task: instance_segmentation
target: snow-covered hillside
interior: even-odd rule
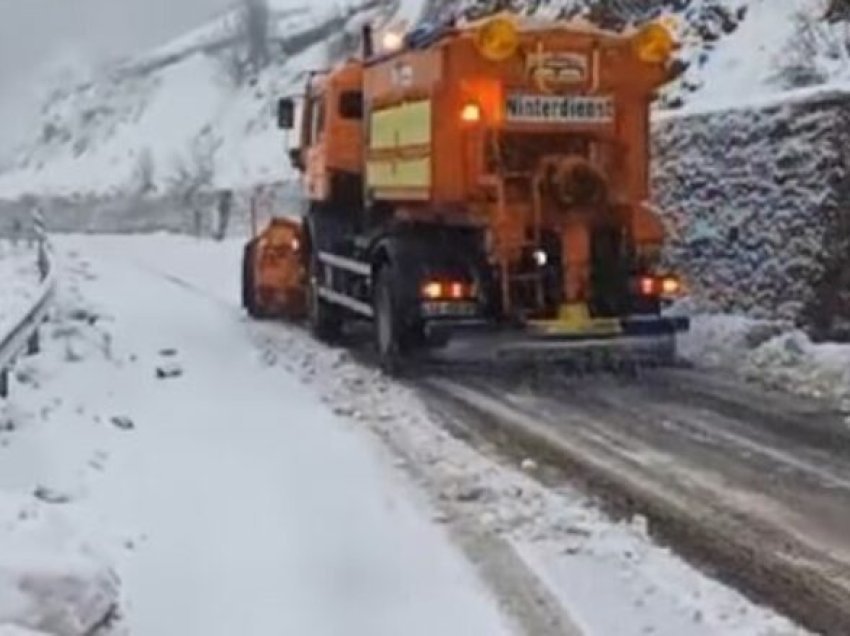
[[[367,3],[378,8],[372,13],[336,5],[294,7],[288,1],[282,8],[271,7],[270,38],[272,62],[254,77],[238,68],[236,59],[239,43],[235,37],[235,15],[227,15],[147,54],[80,85],[57,87],[43,107],[41,128],[33,133],[33,141],[18,154],[13,167],[0,177],[0,198],[14,199],[26,194],[52,195],[137,193],[152,194],[191,188],[232,187],[277,180],[285,168],[284,141],[273,127],[273,105],[278,96],[296,91],[306,71],[327,67],[330,52],[340,49],[359,21],[392,3]]]
[[[725,11],[711,11],[713,29],[707,32],[693,19],[682,33],[685,60],[689,65],[681,81],[668,96],[667,105],[688,104],[696,108],[725,108],[768,97],[776,97],[787,91],[803,87],[841,82],[850,78],[850,63],[847,59],[847,24],[830,24],[824,19],[826,3],[822,0],[721,0],[714,2],[703,0],[703,5],[725,5]],[[691,11],[698,11],[699,0],[693,0]]]
[[[275,48],[271,65],[250,81],[234,81],[234,14],[226,15],[82,85],[56,88],[42,108],[42,124],[0,179],[0,199],[14,199],[26,194],[61,196],[84,194],[161,194],[182,189],[250,186],[279,180],[286,175],[285,140],[273,127],[272,108],[277,96],[299,90],[305,70],[328,65],[352,41],[363,15],[343,5],[300,6],[289,0],[273,0],[271,38]],[[824,0],[658,0],[607,2],[597,0],[524,0],[528,10],[553,19],[567,19],[580,13],[615,29],[662,15],[673,15],[682,47],[680,55],[687,68],[682,76],[663,96],[659,108],[701,107],[734,103],[808,84],[833,82],[849,74],[843,24],[829,26],[823,18]],[[435,0],[380,0],[372,15],[391,15],[410,24],[423,12],[433,14],[458,10],[458,3]]]

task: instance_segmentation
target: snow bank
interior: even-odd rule
[[[665,217],[670,236],[668,258],[686,274],[698,309],[703,311],[744,314],[756,318],[777,318],[803,325],[818,338],[847,338],[850,313],[850,237],[847,229],[848,167],[844,149],[850,128],[850,94],[831,90],[808,98],[771,103],[764,108],[706,112],[654,122],[653,188],[655,200]]]
[[[116,608],[118,597],[118,582],[103,555],[95,551],[63,514],[28,497],[17,496],[0,491],[0,634],[25,634],[34,632],[54,636],[81,636],[92,633],[94,628],[104,625]]]
[[[850,412],[850,344],[813,343],[806,334],[782,323],[730,315],[698,315],[692,318],[692,330],[680,338],[680,354],[700,366],[730,371],[748,380],[773,388],[799,395],[825,400],[839,408]]]
[[[50,636],[80,636],[91,634],[93,628],[104,623],[118,604],[118,583],[105,556],[94,549],[87,533],[82,531],[83,523],[70,505],[46,504],[34,497],[39,493],[49,500],[51,492],[34,489],[32,483],[21,483],[10,477],[20,467],[14,455],[10,455],[10,447],[15,447],[17,428],[23,421],[10,402],[0,398],[0,535],[0,634],[14,636],[38,634]],[[0,243],[0,340],[30,308],[39,286],[34,248]],[[14,369],[20,378],[28,377],[22,364]],[[48,458],[41,455],[28,468]],[[56,464],[49,460],[51,470],[56,470]]]

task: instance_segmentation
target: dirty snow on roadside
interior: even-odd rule
[[[0,492],[18,495],[31,529],[21,528],[21,545],[40,533],[67,562],[69,577],[87,574],[96,563],[109,563],[120,586],[119,614],[105,633],[166,636],[251,634],[359,635],[510,634],[513,629],[473,569],[430,514],[427,501],[390,462],[384,462],[380,444],[350,427],[292,374],[282,372],[250,338],[247,323],[234,306],[196,292],[175,278],[195,272],[206,285],[222,287],[222,253],[206,244],[145,236],[127,244],[139,249],[131,254],[120,239],[60,238],[56,246],[63,274],[56,314],[45,332],[43,353],[18,365],[6,414],[11,429],[0,433]],[[177,248],[161,255],[174,261],[170,280],[152,271],[161,248]],[[30,563],[37,574],[58,566],[39,556]],[[74,636],[90,633],[79,625],[47,633]],[[66,526],[85,529],[86,542],[65,535]],[[8,546],[0,527],[0,555]],[[41,626],[17,621],[32,630]]]
[[[435,509],[434,518],[450,527],[472,525],[503,540],[518,553],[560,601],[569,616],[584,634],[735,635],[786,635],[806,633],[767,609],[758,607],[734,591],[704,575],[652,541],[642,519],[614,523],[582,496],[573,490],[552,491],[521,470],[495,463],[443,430],[414,392],[388,380],[378,371],[362,367],[344,351],[318,345],[297,328],[277,323],[247,323],[245,327],[269,364],[282,377],[298,377],[303,393],[319,396],[356,430],[367,431],[382,440],[399,467],[423,487]],[[239,241],[218,245],[162,235],[152,237],[102,238],[96,244],[98,249],[178,280],[198,293],[238,313]],[[534,462],[526,461],[525,469],[535,471]]]
[[[24,242],[16,242],[0,239],[0,340],[19,321],[21,317],[30,307],[39,285],[38,272],[36,266],[36,254],[35,249]]]
[[[813,343],[805,333],[786,323],[748,318],[743,316],[716,314],[697,314],[692,317],[691,331],[680,337],[680,352],[685,359],[702,368],[713,368],[732,372],[752,382],[798,395],[825,400],[850,415],[850,344],[828,343]]]

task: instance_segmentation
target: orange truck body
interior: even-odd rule
[[[488,225],[493,233],[495,255],[505,271],[530,241],[527,230],[538,233],[541,227],[559,228],[567,258],[566,302],[582,300],[587,285],[591,226],[594,222],[609,222],[627,230],[638,251],[655,258],[665,238],[660,220],[645,206],[649,196],[649,108],[656,90],[669,79],[665,65],[643,63],[635,53],[634,39],[593,29],[547,25],[520,30],[516,54],[498,62],[484,57],[476,44],[476,30],[468,29],[422,50],[410,50],[366,66],[348,66],[344,72],[354,77],[363,72],[364,99],[372,120],[399,106],[427,104],[431,135],[397,132],[391,145],[366,141],[366,187],[376,199],[399,203],[397,214],[405,219]],[[558,169],[558,158],[579,158],[599,172],[607,190],[606,213],[613,218],[603,219],[599,209],[565,208],[561,202],[540,195],[540,160],[550,154],[552,169]],[[588,97],[569,106],[589,112],[569,120],[543,113],[522,117],[524,108],[559,109],[564,94]],[[378,171],[397,172],[413,164],[426,167],[420,178],[396,185],[374,176]],[[523,104],[521,96],[544,97],[539,103]],[[470,111],[470,122],[464,118],[464,109],[478,109]],[[360,152],[364,139],[351,145]],[[519,142],[511,149],[510,135]],[[592,101],[601,94],[606,101]]]
[[[421,237],[436,228],[468,228],[480,235],[481,262],[469,261],[470,276],[479,291],[492,280],[495,291],[479,305],[498,306],[496,314],[526,323],[547,321],[582,329],[597,318],[610,326],[630,312],[657,314],[658,295],[678,292],[678,281],[657,272],[665,229],[649,206],[649,114],[656,91],[670,79],[673,40],[657,23],[628,34],[611,33],[572,23],[534,23],[499,14],[477,24],[409,34],[397,50],[366,54],[308,80],[299,147],[290,152],[294,164],[301,172],[311,211],[300,234],[292,227],[267,229],[305,247],[299,270],[291,259],[280,270],[272,268],[257,275],[268,290],[305,279],[320,280],[324,296],[364,315],[371,315],[373,275],[396,255],[417,253],[433,261],[426,267],[404,266],[416,280],[401,283],[425,290],[422,272],[459,267],[444,243],[423,249]],[[352,273],[368,277],[364,286],[330,288],[336,280],[349,281]],[[324,254],[320,268],[314,254],[330,245],[346,245],[336,256]],[[316,234],[328,235],[327,215],[334,217],[333,226],[348,228],[320,242]],[[324,281],[322,268],[341,267],[349,273]],[[408,322],[426,322],[419,307]]]

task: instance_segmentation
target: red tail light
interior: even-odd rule
[[[673,297],[680,294],[682,287],[678,278],[671,276],[658,277],[652,276],[643,276],[638,279],[638,293],[643,296],[658,297]]]
[[[423,299],[434,301],[445,300],[462,300],[469,299],[474,297],[474,287],[471,283],[460,281],[442,281],[432,280],[424,282],[420,289],[420,294]]]
[[[641,295],[648,296],[653,296],[657,295],[656,288],[656,279],[652,277],[641,277],[639,283],[639,290]]]

